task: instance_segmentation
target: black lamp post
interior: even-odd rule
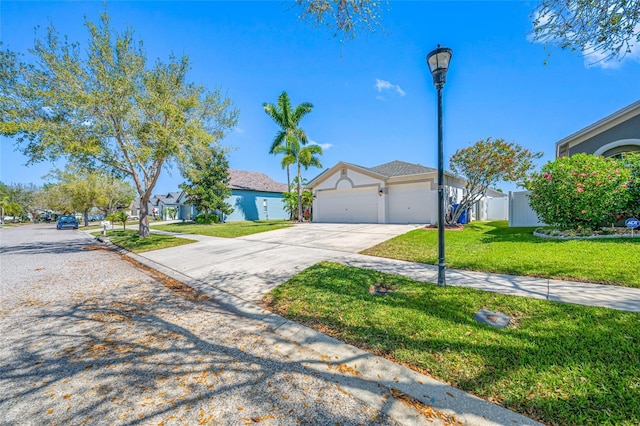
[[[442,89],[446,80],[446,75],[452,55],[452,49],[439,46],[427,55],[426,60],[433,78],[434,84],[437,90],[438,118],[438,280],[437,284],[442,287],[446,286],[445,273],[444,231],[444,181],[443,158],[443,136],[442,113]]]

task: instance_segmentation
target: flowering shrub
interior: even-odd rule
[[[631,179],[629,185],[630,199],[628,204],[624,211],[624,217],[640,217],[640,152],[631,152],[623,155],[622,161],[625,168],[630,169],[631,175]]]
[[[541,220],[549,225],[556,226],[562,229],[598,229],[602,224],[615,222],[623,211],[628,207],[631,196],[629,189],[631,182],[631,172],[629,168],[624,167],[622,160],[607,158],[585,154],[577,154],[570,157],[561,157],[544,165],[539,173],[534,173],[525,186],[531,191],[530,204]]]

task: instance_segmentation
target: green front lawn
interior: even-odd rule
[[[124,249],[134,253],[138,253],[172,247],[196,242],[198,241],[166,235],[152,234],[146,238],[140,238],[137,230],[119,230],[109,230],[106,235],[112,243]],[[94,232],[93,235],[101,235],[101,232]]]
[[[503,295],[458,287],[441,288],[402,277],[325,262],[308,269],[270,292],[265,299],[267,306],[279,314],[371,352],[391,359],[488,400],[549,424],[577,425],[590,424],[640,424],[640,314]],[[480,308],[506,313],[512,317],[512,323],[504,330],[476,323],[472,318]],[[386,297],[370,294],[370,287],[380,285],[393,289]]]
[[[478,222],[466,225],[464,230],[445,230],[445,255],[447,267],[452,268],[518,275],[603,283],[640,288],[640,239],[551,240],[533,236],[534,228],[508,228],[506,221]],[[437,231],[430,229],[418,229],[389,240],[363,252],[365,254],[431,264],[437,264]]]
[[[290,227],[290,223],[283,220],[273,220],[269,221],[246,221],[223,223],[213,224],[207,225],[188,222],[153,226],[153,230],[160,230],[170,232],[205,235],[217,237],[232,238],[238,237]]]

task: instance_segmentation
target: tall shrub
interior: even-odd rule
[[[585,154],[577,154],[570,157],[561,157],[544,165],[539,173],[534,173],[527,183],[527,189],[531,190],[530,205],[544,223],[566,229],[574,229],[585,228],[598,229],[602,224],[615,222],[630,200],[629,186],[631,177],[630,169],[624,167],[621,160]]]
[[[640,217],[640,152],[631,152],[623,154],[622,161],[624,166],[630,170],[631,176],[629,185],[630,199],[628,204],[623,213],[627,217]]]

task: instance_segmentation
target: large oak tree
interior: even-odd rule
[[[20,149],[33,162],[68,157],[88,166],[98,166],[117,174],[131,178],[141,199],[139,233],[143,238],[149,235],[148,202],[163,168],[187,161],[189,151],[207,146],[215,146],[236,123],[238,113],[229,99],[221,95],[220,90],[210,91],[187,80],[190,63],[187,57],[170,56],[167,62],[157,61],[149,67],[142,44],[134,39],[132,29],[119,33],[111,28],[108,14],[104,12],[97,23],[85,21],[90,40],[84,52],[78,43],[71,43],[50,25],[45,36],[36,40],[27,62],[22,55],[6,49],[0,50],[0,133],[15,138]]]

